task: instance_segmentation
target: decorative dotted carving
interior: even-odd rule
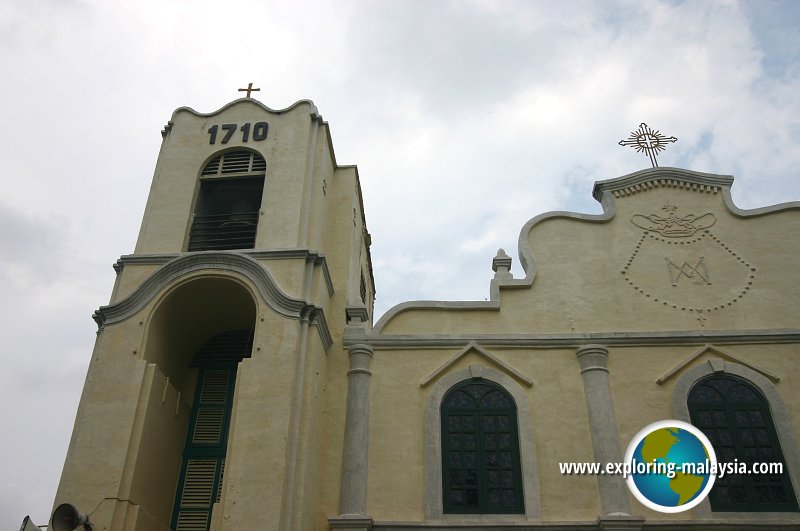
[[[728,245],[724,243],[707,228],[696,235],[679,239],[662,235],[658,232],[644,231],[634,247],[631,255],[621,270],[621,275],[630,286],[644,297],[663,306],[684,312],[695,312],[700,326],[705,326],[706,314],[724,310],[740,300],[750,291],[756,278],[757,268],[745,260]],[[729,299],[721,301],[709,301],[709,306],[696,304],[687,305],[663,296],[652,293],[647,288],[631,277],[631,271],[641,260],[640,254],[647,243],[657,243],[665,246],[661,248],[668,250],[671,245],[682,245],[701,244],[705,247],[709,245],[715,246],[719,249],[746,269],[746,279],[736,293]],[[677,287],[684,278],[698,285],[711,287],[710,274],[710,265],[704,257],[699,256],[693,261],[674,261],[665,256],[669,277],[664,280],[671,283],[673,287]]]

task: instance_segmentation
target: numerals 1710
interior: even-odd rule
[[[221,139],[221,144],[226,144],[231,140],[237,129],[241,131],[242,137],[242,142],[247,142],[250,140],[251,126],[252,124],[252,140],[257,141],[266,140],[268,132],[268,122],[258,122],[254,124],[246,123],[239,128],[238,124],[229,124],[215,125],[207,130],[210,135],[209,144],[216,144],[217,135],[220,128],[225,133]]]

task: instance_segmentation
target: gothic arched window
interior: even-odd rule
[[[513,399],[501,386],[487,380],[473,379],[464,381],[450,389],[444,397],[441,404],[443,512],[469,514],[515,514],[524,513],[517,422],[517,411]]]
[[[202,170],[199,194],[196,204],[188,248],[189,251],[247,249],[254,248],[256,231],[261,202],[267,162],[260,155],[249,151],[228,151],[211,160]]]
[[[714,447],[719,463],[745,463],[749,468],[752,463],[782,463],[783,473],[751,474],[732,474],[717,478],[714,486],[709,495],[709,502],[713,511],[798,511],[798,505],[774,425],[768,401],[755,387],[742,379],[727,375],[715,375],[701,380],[692,388],[688,398],[688,407],[692,423],[704,432]]]

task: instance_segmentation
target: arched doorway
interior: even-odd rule
[[[183,417],[182,429],[165,434],[163,444],[165,454],[156,458],[164,463],[156,479],[172,485],[171,489],[165,488],[160,495],[170,497],[159,501],[158,507],[168,507],[167,511],[160,510],[159,519],[177,531],[208,530],[214,505],[219,501],[224,477],[225,458],[238,364],[244,357],[250,357],[256,317],[256,303],[250,290],[239,281],[227,276],[202,276],[188,280],[170,291],[158,305],[149,324],[144,357],[156,365],[180,395],[178,407]],[[143,430],[158,430],[160,426],[146,425]]]

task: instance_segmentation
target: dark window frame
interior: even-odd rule
[[[511,395],[501,386],[488,380],[478,378],[460,382],[447,391],[441,402],[442,484],[443,514],[524,514],[523,484],[516,405]],[[458,393],[463,393],[473,398],[474,407],[462,407],[457,404],[459,398]],[[492,393],[498,393],[494,404],[490,403]]]
[[[187,246],[187,251],[254,249],[261,206],[266,170],[265,160],[256,152],[241,149],[223,152],[212,159],[204,166],[199,179],[199,188],[193,211]]]
[[[735,474],[717,478],[708,498],[713,512],[798,512],[798,503],[773,419],[769,402],[756,386],[744,379],[733,375],[724,374],[708,376],[696,382],[689,391],[687,402],[691,422],[705,433],[714,447],[718,462],[723,463],[736,459],[741,463],[783,462],[783,473],[779,475],[767,475]]]

